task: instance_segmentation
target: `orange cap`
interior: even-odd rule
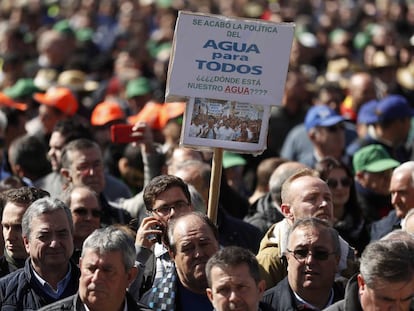
[[[138,114],[128,117],[128,123],[133,124],[140,122],[145,122],[150,125],[154,129],[161,129],[165,127],[169,120],[177,117],[183,114],[185,110],[186,102],[178,102],[162,103],[148,102],[144,107]]]
[[[0,106],[5,106],[13,108],[21,111],[25,111],[28,109],[28,105],[25,103],[20,102],[16,102],[11,98],[5,94],[0,92]]]
[[[91,124],[94,126],[102,126],[112,121],[121,120],[125,119],[125,114],[120,105],[115,102],[105,101],[98,104],[93,110],[91,116]]]
[[[147,102],[142,109],[138,114],[128,117],[128,123],[130,124],[134,124],[138,122],[146,122],[151,128],[156,129],[161,129],[162,127],[160,123],[160,117],[159,119],[161,108],[162,110],[162,104],[154,102]]]
[[[65,114],[69,116],[73,116],[77,112],[78,108],[78,102],[76,98],[70,89],[65,87],[50,87],[46,93],[35,93],[33,97],[37,101],[41,104],[43,104],[57,108]]]
[[[184,102],[167,102],[165,103],[164,103],[162,108],[160,112],[160,123],[161,127],[163,127],[167,124],[169,120],[176,118],[184,114],[186,103]]]

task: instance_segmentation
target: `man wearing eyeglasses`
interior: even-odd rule
[[[72,186],[64,192],[62,200],[68,206],[71,211],[74,230],[73,229],[74,248],[74,252],[71,259],[78,264],[81,253],[84,240],[96,229],[100,228],[101,224],[100,219],[102,213],[97,194],[91,189],[85,186]]]
[[[335,276],[340,258],[340,245],[337,231],[331,227],[329,223],[318,218],[304,218],[296,222],[290,230],[286,252],[286,256],[288,267],[288,276],[275,286],[267,290],[264,295],[262,300],[270,304],[276,311],[287,310],[322,310],[344,297],[344,289],[341,283],[335,283]]]
[[[146,209],[149,216],[143,219],[137,231],[135,243],[137,252],[137,261],[146,267],[140,270],[138,276],[132,285],[130,291],[137,300],[145,292],[151,288],[155,279],[164,277],[167,269],[173,265],[167,249],[162,242],[162,237],[165,233],[165,229],[170,221],[180,216],[191,212],[193,208],[191,201],[191,196],[187,185],[181,178],[171,175],[161,175],[154,178],[148,183],[144,189],[143,197]]]
[[[282,203],[280,207],[285,218],[271,227],[267,232],[261,242],[257,258],[261,267],[261,272],[263,279],[265,279],[267,288],[274,286],[286,276],[287,272],[283,260],[286,251],[288,238],[288,233],[293,224],[300,219],[311,217],[315,217],[327,221],[331,226],[333,223],[333,211],[332,194],[326,182],[319,178],[315,170],[307,169],[302,169],[291,176],[283,183],[281,193]],[[354,260],[354,251],[344,239],[340,238],[341,251],[338,271],[342,275],[349,276],[353,274],[355,269]]]

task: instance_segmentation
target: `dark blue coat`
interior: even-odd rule
[[[19,311],[26,311],[37,310],[42,307],[58,300],[45,294],[41,288],[37,280],[33,274],[30,261],[28,257],[24,267],[13,272],[0,279],[0,311],[10,311],[14,310]],[[63,299],[76,293],[78,289],[79,283],[80,272],[78,268],[75,264],[71,263],[71,279],[60,299]]]

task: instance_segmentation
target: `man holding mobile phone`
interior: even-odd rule
[[[137,299],[152,286],[155,278],[162,277],[167,269],[173,264],[166,248],[162,242],[162,237],[169,221],[185,214],[190,213],[193,209],[190,193],[187,185],[181,178],[171,175],[161,175],[152,179],[147,185],[144,190],[143,196],[146,209],[149,216],[143,219],[137,231],[135,243],[137,252],[137,261],[146,266],[142,269],[130,289],[130,291]]]

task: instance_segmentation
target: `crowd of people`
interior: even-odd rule
[[[413,1],[359,0],[296,0],[292,1],[240,0],[137,0],[17,1],[3,0],[0,4],[0,200],[0,310],[180,310],[255,311],[302,310],[414,310],[414,106],[414,5]],[[217,219],[208,219],[213,151],[179,145],[186,102],[164,103],[166,80],[177,14],[182,10],[279,22],[295,22],[295,31],[282,103],[275,102],[270,112],[266,149],[258,156],[232,150],[223,152],[222,175],[218,185]],[[256,143],[263,120],[240,120],[240,134],[235,136],[231,117],[218,120],[196,115],[189,136]],[[111,126],[129,124],[128,143],[117,143]]]

